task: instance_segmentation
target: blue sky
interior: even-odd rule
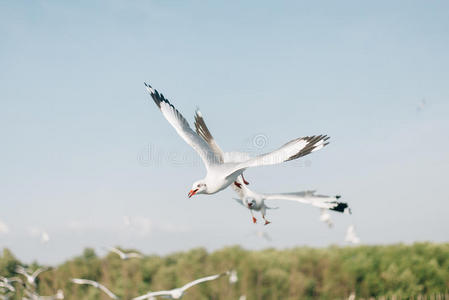
[[[342,244],[346,227],[353,222],[363,242],[369,244],[422,241],[448,241],[449,223],[449,195],[445,189],[449,167],[449,86],[449,4],[444,1],[379,1],[369,4],[358,1],[286,1],[279,3],[264,1],[227,1],[222,3],[198,1],[32,1],[2,1],[0,5],[0,135],[2,142],[0,149],[0,221],[9,228],[0,233],[0,247],[10,247],[22,260],[55,263],[79,253],[86,246],[97,247],[115,245],[138,248],[146,253],[166,253],[201,246],[211,249],[237,244],[253,249],[302,245],[319,246]],[[232,201],[233,193],[230,189],[215,195],[185,198],[192,182],[204,176],[204,170],[193,151],[175,133],[146,94],[142,81],[147,81],[160,91],[191,121],[196,107],[200,107],[215,138],[225,150],[269,151],[296,137],[317,134],[331,135],[331,145],[301,160],[278,166],[249,170],[246,175],[254,190],[262,192],[282,192],[315,189],[324,194],[340,194],[353,208],[353,216],[332,215],[337,226],[330,230],[318,222],[319,210],[293,203],[277,203],[282,209],[269,212],[272,224],[267,227],[250,224],[250,213]],[[252,233],[265,229],[273,239],[271,243],[258,239]],[[36,234],[39,230],[49,232],[50,242],[42,244]],[[253,139],[260,136],[267,142],[263,147],[254,146]]]

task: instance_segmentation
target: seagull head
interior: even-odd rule
[[[202,180],[195,182],[192,187],[188,194],[188,196],[189,198],[196,194],[202,194],[206,192],[207,188],[207,186],[203,180]]]
[[[254,208],[256,205],[256,200],[254,198],[251,198],[247,199],[247,205],[249,209]]]

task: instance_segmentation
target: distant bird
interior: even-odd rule
[[[246,300],[246,298],[247,300],[246,295],[241,295],[239,298],[239,300]]]
[[[236,270],[230,270],[232,271],[228,271],[229,279],[229,283],[234,284],[237,282],[238,282],[238,275]]]
[[[41,241],[42,243],[46,243],[49,242],[50,238],[49,234],[45,231],[43,231],[41,235]]]
[[[359,238],[356,234],[354,225],[350,225],[347,229],[346,235],[345,237],[345,241],[353,244],[357,244],[360,243],[360,239]]]
[[[245,157],[232,155],[225,155],[216,151],[211,145],[216,144],[213,140],[212,136],[207,136],[207,133],[201,136],[193,131],[186,120],[170,102],[161,94],[149,85],[145,83],[146,88],[168,122],[173,126],[176,131],[200,156],[207,169],[207,173],[206,178],[196,181],[188,194],[188,198],[196,194],[214,194],[224,189],[236,180],[237,177],[242,174],[245,169],[258,166],[272,165],[299,158],[322,148],[329,143],[325,141],[329,138],[323,135],[299,138],[291,141],[273,152],[254,157],[250,157],[247,153]],[[204,140],[203,137],[210,138],[210,140]],[[200,116],[199,112],[196,113]]]
[[[118,299],[118,297],[116,295],[103,285],[95,281],[91,280],[75,278],[71,279],[71,281],[76,284],[83,285],[90,285],[96,288],[101,290],[105,293],[111,298],[114,299]]]
[[[348,298],[348,300],[355,300],[356,299],[355,292],[352,292]]]
[[[2,276],[0,276],[0,287],[2,287],[9,290],[9,291],[14,292],[16,291],[15,287],[13,285],[14,282],[19,282],[17,283],[23,284],[23,282],[20,278],[16,277],[7,278]]]
[[[27,282],[28,283],[33,286],[37,285],[36,284],[36,278],[43,272],[48,270],[48,268],[39,268],[32,273],[27,270],[21,266],[17,266],[16,271],[16,273],[23,275],[26,278]]]
[[[327,224],[329,228],[331,228],[333,227],[333,223],[331,217],[331,216],[328,210],[324,208],[320,208],[320,221]]]
[[[146,294],[132,299],[133,300],[140,300],[149,299],[159,296],[170,299],[178,299],[182,298],[187,289],[188,289],[198,284],[209,281],[215,280],[223,276],[228,274],[228,272],[225,272],[220,274],[209,276],[195,280],[189,283],[188,283],[181,287],[170,290],[164,291],[150,292]]]
[[[427,105],[427,103],[426,99],[422,99],[418,105],[416,109],[417,111],[418,112],[423,111]]]
[[[143,256],[142,254],[135,252],[130,252],[126,253],[122,251],[117,248],[111,247],[112,248],[108,248],[108,250],[119,255],[122,260],[127,260],[131,258],[142,258]]]

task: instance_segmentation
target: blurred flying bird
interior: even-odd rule
[[[90,285],[95,287],[96,288],[101,290],[105,293],[111,298],[114,299],[118,299],[118,297],[116,295],[103,285],[95,281],[91,280],[75,278],[74,278],[70,280],[75,284],[84,285]]]
[[[345,241],[353,244],[357,244],[360,243],[360,239],[359,238],[356,234],[354,225],[350,225],[347,229],[346,235],[345,237]]]
[[[9,291],[14,292],[16,291],[15,287],[13,285],[14,282],[19,282],[17,283],[23,284],[23,282],[20,278],[16,277],[7,278],[2,276],[0,276],[0,287],[2,287],[9,290]]]
[[[150,292],[146,294],[132,299],[133,300],[138,300],[151,299],[151,297],[155,297],[159,296],[170,299],[178,299],[182,298],[186,291],[188,289],[198,284],[209,281],[215,280],[223,276],[228,274],[228,272],[225,272],[220,274],[209,276],[195,280],[189,283],[188,283],[181,287],[170,290],[164,291]]]
[[[122,251],[117,248],[111,247],[112,248],[108,248],[108,250],[119,255],[122,260],[127,260],[131,258],[142,258],[143,256],[143,255],[136,252],[130,252],[126,253]]]
[[[263,194],[257,193],[251,190],[244,184],[240,176],[232,186],[235,191],[239,195],[239,199],[233,198],[239,203],[250,210],[253,222],[256,224],[257,220],[254,216],[252,211],[260,211],[264,220],[266,225],[270,223],[266,218],[266,209],[275,209],[277,208],[268,207],[265,203],[266,200],[289,200],[311,205],[326,210],[331,210],[343,213],[351,213],[347,203],[337,201],[341,196],[328,196],[315,194],[315,191],[305,191],[289,193],[267,194]]]
[[[423,111],[427,105],[427,103],[426,99],[423,98],[418,105],[416,109],[417,111],[418,112]]]
[[[251,167],[271,165],[277,164],[298,158],[320,149],[327,145],[327,136],[323,135],[299,138],[291,141],[273,152],[250,158],[248,154],[242,155],[234,155],[216,151],[213,146],[217,146],[212,137],[205,132],[196,133],[192,130],[187,121],[165,97],[149,85],[145,83],[146,88],[166,119],[174,128],[179,135],[198,153],[206,167],[207,173],[206,178],[196,181],[188,194],[188,198],[196,194],[213,194],[224,189],[237,179],[237,177],[242,174],[244,170]],[[202,128],[196,119],[197,132]],[[197,110],[197,117],[201,118],[201,114]]]
[[[42,243],[46,243],[49,242],[50,238],[49,234],[45,231],[43,231],[41,235],[41,241]]]
[[[229,279],[229,283],[234,284],[238,281],[238,275],[236,270],[230,270],[232,271],[228,271]]]
[[[43,272],[48,270],[48,268],[39,268],[32,273],[28,270],[24,268],[21,266],[17,266],[16,269],[16,273],[23,275],[26,279],[29,284],[33,286],[35,286],[36,282],[36,278]]]

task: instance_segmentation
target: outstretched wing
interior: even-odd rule
[[[268,153],[257,156],[237,165],[235,171],[251,167],[271,165],[278,164],[287,161],[293,160],[311,153],[316,151],[322,148],[328,144],[327,140],[330,138],[325,135],[321,135],[317,136],[313,136],[309,137],[298,138],[287,143],[278,149]]]
[[[309,204],[313,206],[325,209],[333,210],[341,212],[344,212],[346,207],[348,207],[346,203],[335,201],[335,197],[320,195],[315,195],[315,191],[302,191],[300,192],[287,193],[271,194],[263,194],[263,197],[267,200],[287,200],[294,201],[306,204]]]
[[[146,88],[150,94],[152,98],[161,111],[164,116],[167,120],[174,128],[178,134],[183,138],[185,142],[191,146],[200,156],[207,169],[211,165],[220,163],[220,159],[216,157],[215,153],[213,151],[206,141],[193,131],[186,120],[178,111],[168,100],[164,98],[163,94],[159,94],[157,90],[153,89],[149,84],[145,83]]]
[[[35,280],[39,274],[43,272],[49,270],[46,268],[40,268],[36,270],[32,275],[32,276]]]
[[[103,285],[102,284],[98,284],[99,288],[109,296],[110,298],[114,299],[118,299],[118,297],[107,288]]]
[[[97,286],[98,283],[94,281],[85,279],[76,278],[72,278],[71,281],[76,284],[85,284],[95,286]]]
[[[218,145],[214,139],[208,128],[205,123],[201,113],[198,108],[195,113],[195,123],[194,121],[196,131],[199,136],[205,141],[207,142],[207,143],[220,161],[222,163],[223,163],[223,159],[224,153],[220,147]]]
[[[227,274],[225,273],[220,273],[222,274],[218,274],[201,278],[193,281],[184,285],[184,286],[180,289],[184,291],[195,285],[199,284],[203,282],[210,281],[217,279],[222,276]]]
[[[124,254],[125,253],[120,250],[114,247],[110,247],[108,248],[111,252],[115,253],[121,257],[124,255]]]
[[[225,163],[230,162],[238,163],[246,161],[250,159],[251,157],[249,153],[241,152],[224,152],[219,146],[216,142],[209,130],[207,126],[199,109],[197,109],[195,115],[195,126],[197,134],[203,138],[209,145],[215,154],[217,158],[221,159],[221,162]]]
[[[143,256],[142,254],[134,252],[129,253],[125,254],[130,258],[142,258]]]
[[[22,266],[17,266],[15,270],[16,273],[21,274],[25,276],[29,276],[29,275],[26,271]]]

